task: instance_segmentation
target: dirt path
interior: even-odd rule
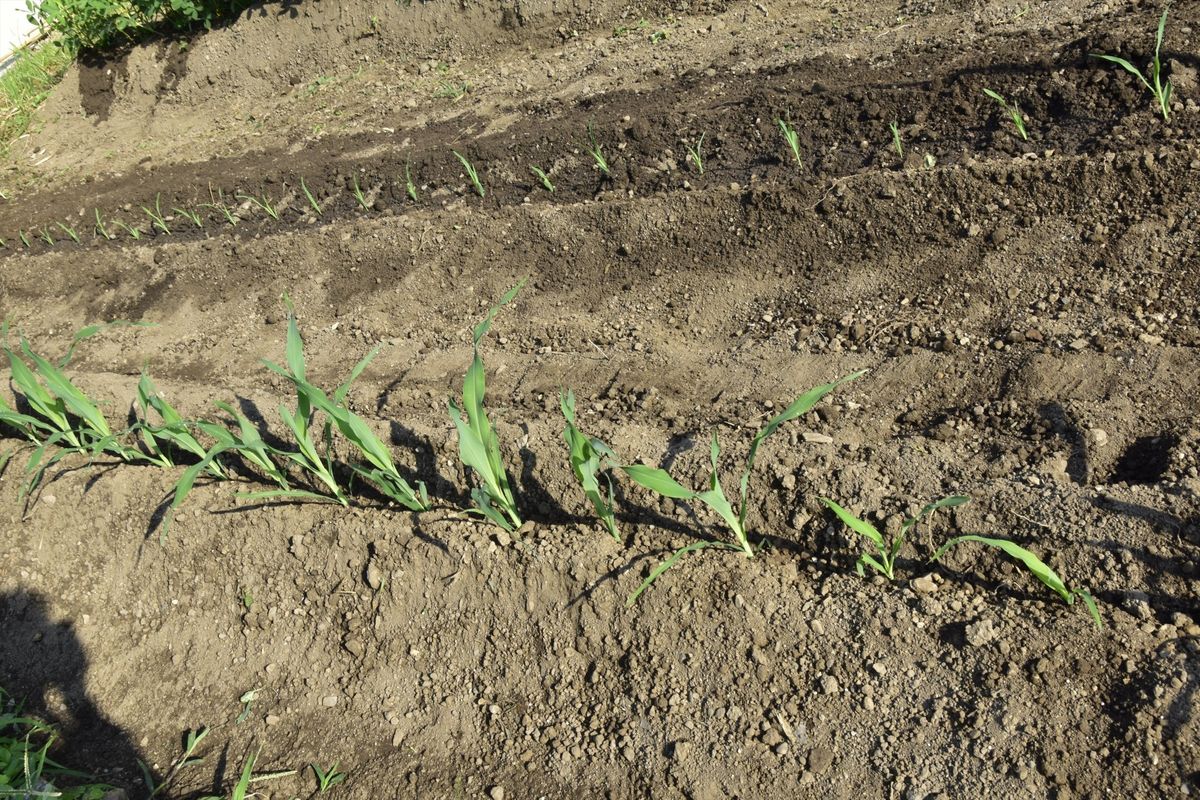
[[[67,756],[141,795],[136,758],[164,773],[184,728],[213,727],[205,765],[184,773],[174,793],[208,790],[261,744],[263,770],[337,761],[350,776],[333,797],[1179,797],[1198,790],[1200,375],[1198,4],[1173,5],[1163,52],[1178,88],[1169,124],[1130,75],[1088,59],[1089,52],[1148,54],[1158,10],[1116,3],[896,3],[848,11],[819,4],[571,5],[571,9],[346,3],[269,8],[188,44],[158,43],[74,72],[44,111],[49,124],[13,151],[11,200],[0,202],[2,314],[39,348],[59,357],[79,326],[121,318],[155,325],[110,329],[79,347],[70,372],[122,425],[144,365],[184,416],[219,417],[212,401],[233,402],[275,438],[291,387],[260,364],[285,357],[285,292],[295,300],[313,381],[331,390],[372,346],[383,346],[348,398],[440,504],[433,513],[405,514],[363,489],[350,506],[253,503],[235,495],[265,488],[261,480],[199,485],[160,543],[163,509],[180,471],[69,460],[25,506],[21,454],[1,476],[0,684],[63,724]],[[605,536],[568,469],[558,389],[576,391],[582,427],[629,460],[668,467],[686,485],[706,480],[711,432],[719,433],[730,492],[754,431],[800,392],[858,369],[870,371],[767,442],[758,458],[750,527],[767,545],[753,560],[713,549],[683,558],[628,611],[624,600],[671,549],[725,533],[703,505],[661,499],[619,479],[620,544]],[[461,389],[473,327],[506,289],[528,275],[530,282],[483,342],[489,406],[527,525],[513,536],[456,514],[469,500],[445,399]],[[972,501],[915,528],[891,582],[853,573],[862,544],[820,505],[827,496],[893,530],[925,502],[957,492]],[[962,531],[1020,541],[1100,602],[1102,631],[995,552],[963,545],[938,566],[925,563],[939,544]],[[204,228],[169,210],[155,232],[139,207],[170,209],[227,198],[236,227],[216,208],[201,209]],[[1023,142],[985,87],[1021,103],[1031,138]],[[310,793],[309,774],[264,784],[278,798]],[[486,195],[477,197],[451,148],[479,167]],[[606,179],[586,151],[590,125],[611,169]],[[779,118],[796,126],[801,166],[779,136]],[[92,236],[96,208],[116,239]],[[687,157],[703,132],[703,172]],[[238,193],[269,199],[278,221]],[[243,723],[240,695],[259,689]],[[114,221],[147,228],[135,242]]]

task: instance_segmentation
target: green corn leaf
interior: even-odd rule
[[[1073,592],[1081,598],[1093,619],[1095,625],[1098,629],[1104,627],[1104,624],[1095,601],[1090,592],[1084,588],[1079,588]]]
[[[864,553],[860,557],[856,563],[856,571],[860,578],[864,576],[863,564],[867,564],[874,570],[890,579],[891,577],[888,569],[871,555]]]
[[[473,342],[476,347],[490,329],[492,323],[499,312],[505,306],[512,302],[528,281],[528,277],[521,279],[517,284],[507,291],[497,303],[490,308],[485,318],[473,329]]]
[[[584,492],[610,535],[619,541],[620,535],[615,522],[613,485],[609,476],[604,475],[608,486],[607,502],[597,479],[601,469],[601,458],[606,457],[615,460],[610,449],[599,440],[586,438],[575,425],[575,395],[569,390],[560,390],[560,407],[566,421],[563,436],[568,445],[572,469]]]
[[[869,540],[881,553],[887,551],[884,537],[874,526],[852,514],[831,499],[821,497],[820,501],[828,508],[848,527]],[[886,570],[879,570],[886,573]]]
[[[1117,64],[1130,73],[1134,75],[1149,89],[1153,92],[1154,88],[1141,71],[1127,60],[1123,58],[1116,56],[1104,54],[1092,54],[1094,57]]]
[[[630,478],[643,487],[663,496],[675,499],[691,500],[696,498],[697,493],[682,486],[671,477],[665,470],[642,465],[622,465],[617,467],[627,474]]]
[[[935,553],[930,561],[938,561],[946,551],[964,542],[974,542],[998,549],[1020,562],[1040,581],[1059,595],[1069,605],[1072,601],[1072,593],[1055,571],[1038,558],[1034,553],[1008,540],[974,535],[964,535],[953,539],[942,545]]]
[[[21,344],[24,354],[35,363],[39,374],[45,382],[47,388],[64,403],[74,414],[80,418],[100,437],[109,437],[112,433],[103,415],[95,404],[80,390],[54,365],[34,352],[26,340],[22,337]]]
[[[740,548],[726,542],[705,540],[692,543],[675,551],[670,557],[657,566],[634,592],[629,595],[626,602],[626,608],[632,607],[642,593],[656,580],[664,573],[676,564],[686,554],[711,547],[736,550]]]
[[[61,399],[57,398],[45,389],[22,359],[5,345],[4,350],[9,360],[12,379],[32,409],[44,418],[56,430],[69,433],[70,444],[79,445],[78,441],[71,432],[71,427],[65,404]]]
[[[962,495],[952,495],[930,503],[925,506],[914,516],[907,519],[902,523],[899,534],[893,542],[891,550],[891,557],[894,558],[910,530],[922,520],[938,510],[959,506],[969,502],[970,497]]]

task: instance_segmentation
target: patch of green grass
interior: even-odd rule
[[[977,543],[1000,550],[1015,560],[1042,583],[1053,591],[1068,605],[1073,605],[1076,598],[1081,599],[1089,612],[1097,629],[1104,626],[1094,599],[1087,588],[1081,587],[1069,588],[1058,574],[1032,552],[1006,539],[985,537],[977,535],[963,535],[955,538],[945,543],[938,549],[930,560],[936,562],[949,550],[964,543],[971,542]]]
[[[830,499],[820,498],[823,503],[848,527],[865,538],[875,548],[876,556],[863,552],[856,563],[856,570],[860,577],[864,575],[864,564],[893,581],[895,560],[908,534],[922,519],[940,509],[961,505],[969,501],[969,497],[956,495],[947,497],[924,506],[918,514],[905,520],[901,525],[899,532],[889,543],[883,534],[867,521],[855,516]]]
[[[1091,57],[1102,59],[1117,64],[1140,80],[1153,96],[1165,121],[1170,120],[1170,101],[1173,90],[1171,80],[1162,80],[1162,66],[1160,54],[1169,8],[1169,2],[1161,14],[1157,30],[1154,55],[1149,68],[1150,78],[1126,59],[1112,55],[1092,53]]]
[[[473,360],[466,374],[462,394],[462,407],[452,397],[448,404],[449,412],[458,432],[460,457],[463,464],[476,474],[480,484],[470,492],[475,507],[471,510],[509,532],[523,525],[503,461],[498,438],[488,418],[484,405],[486,387],[484,366],[479,351],[479,343],[489,330],[496,316],[502,308],[512,302],[525,284],[524,278],[503,296],[498,303],[490,308],[485,318],[473,329]]]
[[[686,501],[699,500],[719,515],[733,534],[734,541],[717,540],[702,540],[681,548],[651,572],[649,576],[628,598],[626,606],[631,606],[653,582],[687,553],[713,547],[740,552],[747,558],[754,558],[755,548],[750,541],[746,522],[750,506],[750,480],[759,446],[785,422],[798,418],[812,409],[819,401],[844,383],[855,380],[864,374],[865,370],[850,374],[836,381],[815,387],[797,398],[782,412],[770,420],[752,440],[745,465],[739,481],[739,509],[735,510],[725,494],[719,478],[719,459],[721,451],[716,433],[712,436],[710,447],[710,471],[706,490],[696,491],[683,487],[664,469],[641,465],[627,465],[618,467],[641,486],[665,497]]]
[[[74,59],[74,52],[53,42],[48,42],[39,46],[22,48],[18,53],[15,63],[0,76],[0,156],[6,155],[11,144],[28,130],[36,111],[62,77]]]
[[[114,787],[95,782],[83,773],[66,768],[49,757],[49,751],[57,739],[57,730],[38,719],[21,715],[20,709],[13,706],[5,692],[0,689],[0,796],[23,798],[59,798],[63,800],[102,800]],[[55,781],[73,784],[69,786],[58,786]]]

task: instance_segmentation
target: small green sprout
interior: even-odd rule
[[[903,160],[903,148],[898,123],[898,121],[894,120],[889,123],[889,129],[892,134],[893,145],[897,152],[899,157]]]
[[[71,240],[78,244],[80,243],[79,237],[73,228],[60,222],[54,223],[71,238]]]
[[[27,236],[25,231],[21,229],[18,230],[18,235],[25,248],[28,249],[30,248],[30,241]]]
[[[1072,605],[1077,597],[1085,604],[1097,628],[1103,628],[1103,622],[1094,599],[1088,590],[1082,587],[1068,588],[1058,574],[1030,551],[1006,539],[992,538],[975,535],[964,535],[948,541],[938,549],[930,560],[935,563],[950,549],[966,542],[974,542],[1001,550],[1024,566],[1032,575],[1057,594],[1068,605]]]
[[[94,209],[96,222],[94,228],[95,233],[107,240],[111,240],[116,237],[110,233],[102,218],[98,208]]]
[[[1014,102],[1010,104],[1003,96],[989,88],[984,88],[984,93],[997,102],[1000,106],[1009,116],[1018,132],[1024,141],[1028,141],[1028,135],[1023,116],[1018,104]]]
[[[563,434],[569,448],[571,466],[576,477],[608,533],[617,541],[621,542],[621,536],[616,524],[614,509],[614,488],[607,468],[602,472],[608,488],[607,498],[602,490],[598,479],[602,469],[602,460],[607,459],[610,465],[616,463],[617,459],[609,447],[598,439],[586,437],[576,428],[575,397],[572,391],[560,391],[560,405],[566,424]]]
[[[172,211],[189,220],[199,229],[203,230],[204,226],[201,217],[197,212],[177,207],[173,207]]]
[[[363,192],[360,187],[357,176],[352,176],[352,192],[359,206],[365,211],[371,210]]]
[[[596,138],[593,125],[589,123],[587,128],[587,132],[590,145],[586,148],[588,153],[592,156],[596,166],[605,177],[611,177],[610,166],[603,153],[602,147],[598,142]]]
[[[734,541],[716,540],[701,540],[681,548],[655,569],[627,599],[627,607],[631,606],[650,584],[688,553],[712,547],[740,552],[747,558],[753,558],[756,551],[750,541],[746,522],[750,506],[750,480],[759,446],[784,423],[797,418],[811,410],[820,400],[843,384],[858,378],[866,371],[861,370],[830,383],[818,386],[799,396],[784,411],[773,418],[760,430],[751,443],[746,463],[739,482],[740,509],[736,511],[725,495],[719,479],[719,463],[720,449],[716,433],[712,437],[710,447],[710,470],[707,490],[698,492],[683,487],[666,470],[643,465],[629,465],[618,467],[641,486],[665,497],[684,501],[698,500],[707,505],[721,517],[734,535]]]
[[[699,175],[704,175],[704,164],[702,148],[706,133],[702,132],[695,146],[685,144],[688,154],[688,158],[695,166]]]
[[[200,763],[203,759],[194,755],[202,742],[209,735],[210,730],[203,727],[194,731],[187,730],[183,752],[180,757],[173,761],[161,783],[156,783],[153,774],[147,765],[139,759],[137,763],[142,771],[144,784],[147,791],[147,800],[152,800],[166,790],[174,781],[183,768]]]
[[[803,167],[803,162],[800,151],[799,135],[789,122],[779,118],[777,122],[783,136],[799,167]]]
[[[406,158],[405,171],[405,186],[407,194],[414,203],[418,201],[418,194],[417,187],[413,179],[411,169],[411,163]]]
[[[48,245],[52,246],[55,244],[55,240],[47,229],[43,226],[40,230],[39,237],[45,241]]]
[[[1169,7],[1169,2],[1164,8],[1158,24],[1154,54],[1150,67],[1150,80],[1145,74],[1126,59],[1111,55],[1094,53],[1088,55],[1092,57],[1102,59],[1118,65],[1138,78],[1151,93],[1157,102],[1164,121],[1170,121],[1170,101],[1173,90],[1172,82],[1168,79],[1163,81],[1160,53]]]
[[[243,194],[236,194],[237,199],[246,201],[259,208],[274,220],[279,221],[280,217],[277,209],[267,194],[264,192],[261,198],[254,196]]]
[[[898,533],[889,544],[882,533],[866,521],[855,516],[830,499],[819,498],[847,526],[867,539],[875,549],[878,557],[865,553],[860,556],[856,564],[856,570],[860,577],[864,575],[864,563],[890,580],[894,580],[894,570],[895,560],[909,532],[925,517],[940,509],[961,505],[969,501],[969,497],[956,495],[947,497],[927,505],[915,516],[904,520]]]
[[[303,192],[306,198],[318,217],[323,216],[322,208],[313,194],[307,186],[303,177],[301,177],[300,184]]]
[[[161,210],[161,194],[157,194],[155,201],[155,206],[153,211],[145,206],[141,206],[142,209],[151,220],[152,228],[157,227],[164,233],[168,235],[172,233],[166,223]]]
[[[333,787],[345,781],[347,777],[346,774],[338,771],[338,763],[334,761],[334,764],[326,770],[322,770],[317,764],[313,763],[309,765],[313,772],[318,782],[318,794],[325,794]]]
[[[136,226],[131,226],[119,220],[114,220],[114,224],[123,229],[128,233],[130,237],[136,241],[141,239],[142,234],[141,229],[135,225]]]
[[[455,155],[462,165],[474,188],[479,197],[485,197],[485,188],[480,179],[473,165],[469,162],[467,158],[455,150],[450,151]]]
[[[490,308],[485,318],[473,330],[473,360],[465,376],[461,407],[452,397],[448,403],[449,413],[458,432],[460,460],[477,475],[480,484],[470,492],[475,507],[469,511],[480,515],[507,531],[512,531],[523,525],[503,461],[498,438],[487,416],[484,404],[486,386],[484,365],[479,352],[479,343],[489,330],[493,321],[502,308],[513,301],[526,282],[524,278]]]
[[[548,176],[546,172],[537,166],[531,166],[530,169],[533,174],[538,177],[541,183],[546,190],[552,193],[555,191],[555,187]]]
[[[258,774],[254,774],[254,769],[258,758],[261,752],[261,747],[248,755],[245,761],[239,778],[227,799],[221,795],[210,795],[201,797],[200,800],[247,800],[260,796],[250,791],[250,786],[253,784],[296,774],[296,770],[287,770]]]
[[[253,704],[262,688],[256,688],[247,691],[238,698],[243,707],[241,712],[235,720],[235,724],[240,724],[244,722],[249,718]]]
[[[448,99],[455,103],[463,98],[471,89],[470,83],[464,82],[457,82],[443,81],[434,92],[435,98]]]

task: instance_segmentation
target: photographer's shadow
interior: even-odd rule
[[[126,789],[130,798],[143,796],[138,769],[140,754],[123,730],[106,718],[88,694],[86,677],[89,664],[84,648],[70,623],[53,621],[45,598],[32,591],[0,592],[0,627],[5,633],[0,639],[0,687],[23,715],[35,717],[53,726],[59,736],[49,755],[59,764],[87,774],[96,780]]]

